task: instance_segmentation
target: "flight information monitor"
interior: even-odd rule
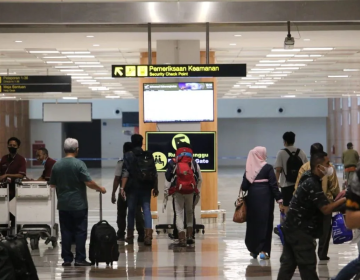
[[[144,84],[143,94],[144,98],[144,123],[165,123],[188,122],[214,122],[214,94],[213,83],[209,82],[197,83],[187,83],[184,82],[180,83],[166,83]]]
[[[153,154],[158,172],[166,172],[167,164],[171,159],[175,158],[175,153],[177,149],[177,145],[182,142],[188,143],[192,146],[194,159],[199,165],[202,172],[216,172],[216,132],[146,132],[146,149],[152,152]]]

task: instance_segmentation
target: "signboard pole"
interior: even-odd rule
[[[151,65],[152,63],[152,56],[151,52],[152,54],[151,38],[151,23],[148,23],[148,64]]]
[[[206,25],[206,64],[209,64],[210,51],[209,50],[209,22],[207,22]]]

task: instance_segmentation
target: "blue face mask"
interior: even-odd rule
[[[45,165],[46,161],[47,160],[43,160],[42,163],[42,165]]]

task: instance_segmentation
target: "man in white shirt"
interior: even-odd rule
[[[303,164],[307,162],[308,160],[305,153],[300,149],[294,146],[295,140],[295,134],[292,132],[287,132],[283,134],[283,138],[285,149],[280,150],[277,155],[276,161],[274,167],[276,171],[276,178],[279,183],[280,178],[280,184],[281,190],[283,197],[283,204],[285,213],[287,213],[291,199],[292,199],[298,174],[298,172]]]

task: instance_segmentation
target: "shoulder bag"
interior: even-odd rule
[[[246,202],[246,196],[247,192],[242,191],[242,188],[240,188],[240,190],[238,198],[235,203],[235,208],[236,206],[235,212],[233,218],[233,222],[238,223],[242,223],[246,222],[247,211]]]

